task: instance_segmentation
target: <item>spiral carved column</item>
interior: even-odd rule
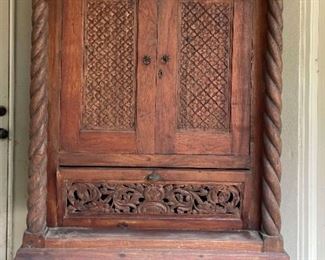
[[[281,118],[282,102],[281,98],[282,90],[282,38],[283,22],[282,18],[283,6],[283,0],[267,0],[268,4],[268,10],[267,19],[268,23],[267,38],[266,63],[265,80],[266,84],[264,122],[264,132],[263,137],[264,147],[263,164],[264,168],[263,183],[262,220],[262,230],[265,235],[272,237],[281,237],[281,218],[280,213],[281,191],[280,185],[281,175],[281,164],[280,159],[282,146],[281,141]]]
[[[28,183],[28,201],[27,232],[31,234],[40,234],[44,232],[46,228],[46,211],[47,189],[47,137],[48,115],[48,97],[47,93],[48,71],[48,8],[46,0],[32,0],[33,13],[32,20],[33,27],[32,34],[31,73],[30,100],[30,140],[29,155],[30,163]]]

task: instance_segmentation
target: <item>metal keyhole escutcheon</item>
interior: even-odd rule
[[[150,174],[146,177],[147,180],[151,182],[155,182],[161,180],[161,176],[158,174],[154,172]]]
[[[170,60],[170,59],[169,55],[166,54],[161,57],[161,61],[163,64],[167,64]]]
[[[144,65],[148,65],[151,64],[151,57],[147,55],[146,54],[143,58],[143,63]]]
[[[163,76],[163,72],[162,69],[159,69],[158,73],[158,77],[160,80]]]

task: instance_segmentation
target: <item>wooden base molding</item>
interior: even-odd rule
[[[215,260],[275,260],[288,260],[289,258],[287,254],[283,253],[268,253],[246,252],[226,252],[207,250],[189,250],[179,249],[167,250],[169,249],[161,250],[144,250],[140,249],[136,250],[124,250],[102,249],[101,250],[95,249],[85,249],[81,248],[69,249],[64,248],[60,249],[28,249],[24,248],[19,250],[16,259],[19,260],[24,259],[39,260],[48,259],[46,260],[58,259],[81,260],[85,259],[89,260],[94,259],[124,259],[141,260],[145,259],[164,260],[182,260],[185,258],[188,260],[196,259]]]
[[[113,259],[162,259],[168,257],[168,259],[179,259],[185,256],[191,259],[225,259],[226,256],[229,259],[289,259],[285,253],[277,252],[263,252],[267,245],[259,233],[254,231],[214,232],[168,231],[128,231],[119,229],[115,230],[104,230],[85,228],[71,229],[73,228],[53,228],[48,230],[43,238],[35,237],[30,236],[28,240],[34,242],[31,246],[27,244],[17,252],[16,259],[94,259],[98,258]]]

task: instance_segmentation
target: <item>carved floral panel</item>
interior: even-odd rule
[[[178,120],[177,124],[179,129],[185,130],[190,129],[224,131],[229,131],[230,119],[231,62],[233,14],[233,7],[232,3],[228,1],[224,3],[220,2],[191,0],[183,0],[181,3],[181,21],[179,79],[179,91]]]
[[[121,214],[134,215],[148,214],[155,215],[218,215],[223,214],[239,216],[242,202],[241,185],[213,184],[197,184],[193,185],[189,184],[149,184],[143,183],[115,184],[102,181],[96,183],[74,182],[66,182],[66,215],[71,216],[85,216],[102,214],[109,215],[117,215]]]
[[[136,9],[137,7],[136,0],[86,0],[85,23],[85,58],[85,74],[83,111],[82,122],[83,128],[88,129],[129,130],[134,129],[135,125],[135,118],[136,68]]]

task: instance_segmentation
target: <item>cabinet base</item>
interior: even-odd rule
[[[56,229],[48,229],[42,238],[38,237],[34,240],[25,235],[24,246],[17,252],[16,259],[45,259],[49,260],[54,259],[142,259],[164,260],[169,259],[189,259],[240,260],[263,260],[270,259],[289,260],[288,255],[283,252],[265,252],[263,237],[257,231],[209,232],[177,231],[152,231],[118,230],[103,230],[67,228],[58,228]]]
[[[111,259],[128,259],[142,260],[146,259],[163,260],[179,260],[184,260],[185,257],[188,260],[196,259],[215,260],[226,260],[224,259],[233,260],[288,260],[289,258],[287,254],[283,253],[268,253],[246,252],[225,252],[209,250],[179,250],[175,249],[171,250],[149,250],[147,249],[143,250],[139,249],[135,250],[92,249],[76,248],[72,249],[58,248],[44,248],[40,249],[32,248],[22,248],[17,252],[16,260],[28,259],[33,260],[42,260],[46,259],[49,260],[56,259],[60,260],[65,259],[71,260]]]

